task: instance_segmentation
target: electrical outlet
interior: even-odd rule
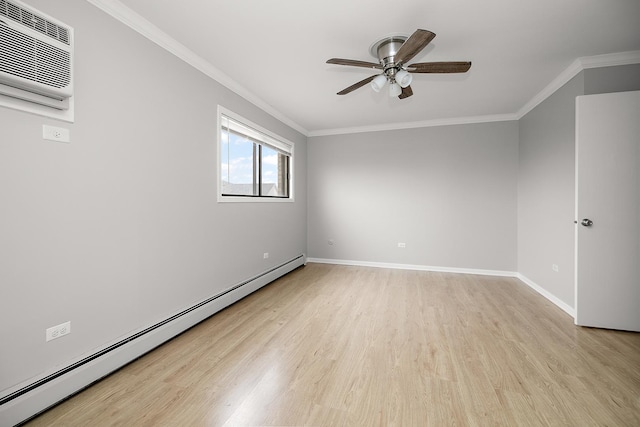
[[[403,242],[399,242],[397,245],[398,248],[406,248],[406,244]]]
[[[66,142],[66,143],[70,142],[70,133],[69,129],[58,127],[43,125],[43,139],[59,142]]]
[[[70,321],[66,322],[46,329],[46,340],[47,342],[61,337],[70,333],[71,331],[71,327]]]
[[[269,253],[267,252],[266,251],[263,255],[263,259],[268,259],[269,257]]]
[[[557,264],[552,264],[552,270],[556,272],[560,271],[559,270],[559,268]]]

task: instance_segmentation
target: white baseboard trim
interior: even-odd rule
[[[575,309],[564,302],[540,286],[523,275],[519,273],[516,276],[516,277],[541,295],[557,306],[568,314],[575,319]]]
[[[221,310],[273,281],[306,263],[306,258],[304,254],[230,288],[226,291],[216,295],[142,331],[88,357],[53,374],[34,382],[11,394],[0,399],[0,426],[13,426],[31,418],[59,402],[83,389],[183,332]]]
[[[498,276],[509,277],[518,277],[516,272],[496,270],[473,269],[463,268],[419,265],[405,264],[372,262],[364,261],[348,260],[313,258],[308,258],[307,261],[311,263],[333,264],[340,265],[360,266],[369,267],[382,268],[439,272],[454,273],[480,275]]]

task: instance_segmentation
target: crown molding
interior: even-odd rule
[[[420,121],[399,123],[385,124],[367,126],[343,128],[319,130],[315,131],[310,131],[308,135],[310,137],[371,132],[375,132],[408,129],[430,127],[481,123],[505,121],[511,121],[519,119],[515,114],[498,114],[494,115],[487,115],[439,119]]]
[[[582,67],[579,58],[572,62],[572,63],[541,91],[538,93],[522,107],[515,114],[518,120],[519,120],[554,93],[575,76],[582,70]]]
[[[640,63],[640,49],[635,51],[630,51],[586,57],[582,57],[578,59],[581,65],[582,69],[627,65]]]
[[[623,52],[585,57],[578,58],[543,89],[538,93],[516,113],[517,119],[520,119],[550,96],[584,69],[634,64],[640,62],[640,51],[628,51]]]
[[[270,105],[249,91],[234,80],[182,44],[175,40],[149,21],[117,0],[86,0],[91,4],[114,18],[198,70],[277,119],[307,137],[308,131],[275,109]]]

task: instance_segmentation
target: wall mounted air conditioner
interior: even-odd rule
[[[0,94],[59,109],[68,109],[68,100],[73,94],[73,28],[17,0],[0,0]]]

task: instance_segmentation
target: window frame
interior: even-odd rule
[[[294,143],[219,105],[218,104],[217,115],[217,123],[216,130],[217,150],[216,154],[217,164],[216,168],[217,174],[217,201],[225,203],[231,202],[234,203],[288,203],[294,201],[294,183],[295,175],[294,171],[295,155],[295,147]],[[252,138],[257,143],[259,147],[264,146],[280,151],[288,152],[288,177],[287,184],[289,192],[288,197],[281,196],[239,195],[223,195],[222,190],[222,139],[223,117],[225,116],[252,130],[262,134],[278,143],[279,146],[266,142],[256,141]],[[258,157],[259,176],[257,181],[261,184],[261,166],[262,159]],[[262,150],[255,150],[259,152]]]

